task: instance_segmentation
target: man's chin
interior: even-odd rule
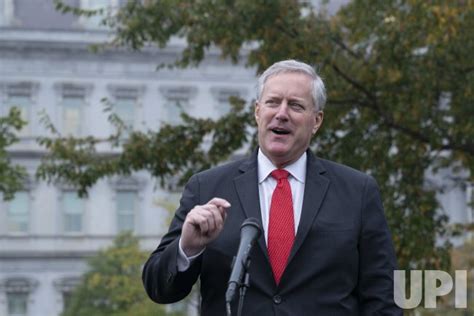
[[[289,150],[286,146],[285,148],[270,148],[266,153],[266,154],[271,161],[272,161],[275,166],[280,167],[288,162],[289,158],[290,155]]]
[[[288,155],[289,153],[289,147],[285,145],[279,144],[275,145],[277,146],[270,146],[268,149],[268,154],[273,157],[284,157]]]

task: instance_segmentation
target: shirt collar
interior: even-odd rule
[[[284,168],[286,170],[298,181],[305,184],[306,170],[307,154],[308,153],[304,152],[297,161],[289,165]],[[258,163],[258,180],[259,184],[263,182],[270,174],[273,170],[277,169],[268,157],[264,155],[264,154],[259,147],[257,159]]]

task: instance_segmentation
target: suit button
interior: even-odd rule
[[[173,279],[173,274],[170,272],[168,272],[167,282],[170,283],[171,283],[171,282]]]
[[[273,298],[273,302],[276,304],[280,304],[282,300],[281,296],[279,295],[275,295]]]

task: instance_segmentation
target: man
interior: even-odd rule
[[[242,315],[402,315],[393,302],[393,271],[397,265],[377,186],[372,178],[351,168],[315,157],[308,149],[311,138],[321,127],[325,100],[324,84],[310,65],[292,60],[286,60],[273,65],[260,76],[255,113],[258,130],[259,149],[253,156],[196,174],[188,182],[169,230],[144,266],[143,282],[149,296],[158,303],[172,303],[186,297],[199,276],[202,296],[201,309],[202,315],[225,315],[225,293],[232,260],[238,248],[241,224],[246,218],[253,217],[261,220],[264,232],[253,249],[250,269],[250,287],[247,292]]]

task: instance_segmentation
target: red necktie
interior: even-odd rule
[[[295,238],[294,215],[291,188],[288,179],[289,172],[283,169],[275,169],[270,175],[278,181],[272,196],[269,218],[268,239],[268,248],[269,258],[277,286],[286,267],[287,261]]]

